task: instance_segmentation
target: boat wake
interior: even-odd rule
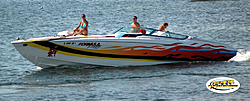
[[[232,61],[250,61],[250,51],[242,49],[239,49],[236,56],[229,60]]]

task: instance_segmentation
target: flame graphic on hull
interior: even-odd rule
[[[130,47],[122,48],[118,49],[108,50],[110,54],[128,55],[139,56],[151,56],[164,57],[167,59],[178,59],[194,61],[204,60],[207,61],[217,60],[222,61],[227,60],[236,55],[236,52],[232,52],[224,49],[214,49],[210,48],[206,49],[200,47],[205,46],[206,46],[209,44],[203,45],[202,45],[199,47],[181,46],[174,46],[175,45],[182,44],[180,43],[174,43],[176,44],[166,45],[162,45],[165,46],[173,46],[175,47],[170,48],[159,46],[150,46],[152,47],[140,46]],[[225,47],[223,46],[217,46],[209,45],[211,47]],[[116,48],[118,48],[117,46]]]
[[[223,46],[215,46],[208,44],[201,45],[197,47],[186,46],[182,46],[180,45],[184,43],[177,43],[160,45],[150,46],[137,46],[127,47],[117,46],[107,47],[103,47],[100,49],[89,49],[79,48],[68,46],[58,44],[50,42],[33,42],[33,43],[45,48],[45,47],[50,48],[55,48],[58,52],[58,54],[63,52],[64,53],[70,53],[64,55],[74,54],[74,56],[78,56],[81,57],[81,55],[89,56],[102,57],[106,57],[115,59],[116,58],[138,59],[162,60],[168,60],[189,61],[224,61],[228,60],[237,54],[235,53],[237,52],[227,50],[223,48],[221,49],[214,49],[212,48],[225,47]],[[205,45],[206,47],[207,48],[203,48]],[[195,45],[197,44],[192,44]]]

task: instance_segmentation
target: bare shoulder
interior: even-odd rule
[[[158,28],[158,30],[163,30],[163,26],[161,24]]]
[[[134,22],[133,24],[132,22],[131,27],[135,27],[136,26]]]
[[[137,21],[138,27],[140,27],[140,25]]]
[[[131,26],[134,27],[140,27],[140,24],[136,22],[137,23],[132,23]]]

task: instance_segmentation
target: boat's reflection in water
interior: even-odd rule
[[[60,85],[71,84],[88,84],[92,82],[108,80],[117,80],[115,79],[123,80],[121,79],[128,80],[132,79],[151,78],[164,77],[168,76],[181,75],[191,75],[195,74],[192,71],[196,72],[200,70],[198,69],[204,69],[212,65],[217,66],[215,65],[224,64],[228,62],[191,62],[193,63],[189,63],[167,64],[158,65],[146,66],[134,66],[118,67],[114,67],[92,66],[86,66],[82,67],[70,66],[65,66],[55,67],[43,69],[38,70],[26,75],[22,78],[19,79],[26,83],[25,84],[36,86]]]

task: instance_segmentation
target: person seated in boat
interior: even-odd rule
[[[168,23],[166,22],[165,22],[157,28],[159,29],[157,30],[169,32],[168,30],[164,30],[168,27]]]
[[[87,22],[85,14],[82,14],[82,19],[84,20],[80,21],[79,25],[75,28],[74,27],[73,31],[72,35],[88,35],[88,20]],[[79,30],[77,29],[82,28]],[[77,34],[75,34],[76,31]]]
[[[131,33],[139,33],[140,31],[140,27],[139,29],[140,25],[137,21],[137,17],[135,16],[133,16],[133,22],[131,26],[132,27],[139,27],[137,28],[131,28]]]

